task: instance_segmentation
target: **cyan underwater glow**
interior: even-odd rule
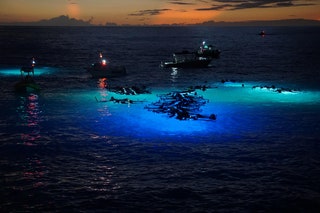
[[[129,95],[120,95],[103,89],[87,91],[81,91],[73,93],[69,98],[74,104],[74,110],[82,115],[77,122],[85,128],[89,128],[89,132],[92,132],[92,137],[120,136],[138,138],[145,138],[184,137],[193,141],[201,138],[228,137],[236,137],[239,135],[250,135],[267,134],[265,129],[270,127],[270,117],[278,117],[281,126],[281,119],[295,119],[294,117],[284,118],[280,116],[287,112],[287,108],[295,107],[299,111],[301,107],[307,105],[316,109],[320,106],[320,91],[288,91],[278,92],[272,89],[260,88],[254,88],[255,83],[219,83],[204,91],[197,90],[198,94],[208,100],[207,104],[201,108],[200,114],[208,116],[213,113],[217,116],[217,120],[179,120],[164,114],[148,111],[145,106],[159,100],[158,94],[167,94],[173,90],[167,89],[150,89],[153,94]],[[111,97],[122,99],[127,98],[134,101],[134,103],[128,104],[115,103],[109,100]],[[285,131],[294,131],[294,127]]]
[[[262,103],[266,104],[279,103],[309,103],[320,104],[320,91],[309,91],[292,88],[277,86],[268,85],[267,83],[256,82],[236,83],[228,82],[226,83],[220,83],[216,85],[216,89],[212,89],[214,92],[209,93],[209,97],[216,101],[225,102],[250,103]]]
[[[0,75],[3,76],[20,76],[21,74],[20,69],[21,67],[13,67],[8,68],[0,68]],[[46,75],[51,74],[55,72],[55,69],[50,67],[35,67],[34,70],[34,74],[35,76]]]

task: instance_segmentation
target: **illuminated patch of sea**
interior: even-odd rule
[[[68,68],[38,67],[34,77],[41,87],[41,91],[27,94],[13,94],[13,83],[19,79],[19,68],[1,68],[0,74],[9,80],[4,80],[2,86],[4,94],[7,98],[2,100],[3,104],[14,104],[19,110],[11,117],[18,116],[26,119],[33,110],[28,108],[31,101],[41,113],[32,114],[35,120],[39,116],[42,129],[53,134],[63,134],[67,132],[75,137],[103,138],[112,136],[136,139],[143,141],[208,142],[243,140],[242,141],[272,138],[278,138],[285,141],[288,137],[317,137],[320,95],[318,90],[291,84],[256,81],[205,81],[213,73],[209,70],[201,74],[204,78],[200,78],[191,83],[192,71],[186,71],[178,76],[166,70],[159,69],[159,72],[153,74],[155,79],[163,79],[155,84],[154,78],[137,80],[139,74],[132,74],[122,79],[91,79],[87,73]],[[156,112],[147,108],[161,102],[161,96],[177,91],[186,91],[189,87],[205,86],[205,89],[196,89],[197,97],[201,97],[206,103],[195,112],[205,118],[179,120],[164,110]],[[132,95],[124,95],[108,90],[104,86],[131,87],[127,85],[148,85],[147,90],[151,93]],[[216,120],[208,119],[211,115],[215,116]],[[123,101],[112,101],[114,99]],[[59,75],[63,74],[63,78]]]
[[[112,136],[121,136],[146,141],[167,141],[184,142],[188,141],[201,142],[266,139],[276,137],[285,140],[289,137],[305,136],[316,137],[319,127],[316,116],[319,112],[320,96],[319,91],[307,91],[283,87],[267,86],[260,82],[246,82],[240,83],[232,82],[213,83],[204,90],[196,90],[198,96],[203,98],[206,102],[197,113],[206,118],[180,120],[166,113],[159,113],[145,109],[149,106],[160,101],[160,96],[175,91],[183,91],[183,88],[149,88],[151,94],[127,95],[122,95],[103,89],[94,88],[83,90],[81,89],[48,95],[39,96],[46,101],[45,112],[50,119],[50,125],[64,128],[71,126],[69,131],[76,135],[72,130],[82,132],[89,133],[91,138],[96,138]],[[210,115],[216,115],[216,120],[208,119]],[[122,101],[112,101],[113,99]]]

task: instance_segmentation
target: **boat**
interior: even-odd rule
[[[261,36],[265,36],[266,34],[264,30],[263,30],[261,31],[260,31],[259,35]]]
[[[33,78],[34,74],[35,58],[34,60],[34,56],[31,61],[31,65],[29,66],[25,66],[21,67],[20,71],[21,75],[21,80],[14,85],[15,91],[18,92],[33,92],[38,91],[40,90],[40,86],[35,82]],[[31,75],[30,73],[32,73],[32,77]]]
[[[208,66],[212,60],[212,57],[208,57],[198,56],[195,52],[183,51],[181,52],[179,52],[173,53],[173,61],[165,62],[161,62],[161,67],[168,68],[201,68],[208,67]]]
[[[173,54],[173,61],[165,62],[161,62],[161,67],[185,68],[199,68],[208,67],[208,66],[214,58],[218,58],[220,55],[221,51],[212,45],[207,45],[205,41],[203,41],[200,47],[196,50],[191,52],[186,50],[181,52],[177,52]]]
[[[93,78],[107,78],[118,77],[126,75],[126,68],[123,66],[118,66],[110,64],[108,60],[103,57],[101,51],[99,54],[99,61],[95,63],[93,63],[89,68],[88,66],[87,71],[91,74]]]
[[[203,41],[201,45],[198,50],[197,49],[196,55],[200,57],[206,57],[219,58],[221,51],[217,48],[212,45],[207,45],[205,41]]]

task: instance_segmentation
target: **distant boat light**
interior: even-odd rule
[[[34,58],[32,58],[31,65],[32,63],[32,67],[34,67],[36,63]]]

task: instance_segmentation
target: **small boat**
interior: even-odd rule
[[[107,78],[118,77],[126,75],[126,68],[123,66],[116,66],[111,64],[104,58],[103,57],[101,52],[99,55],[99,62],[93,63],[89,68],[88,66],[87,71],[91,74],[93,78]]]
[[[181,52],[177,52],[173,54],[173,61],[165,62],[161,62],[161,67],[167,68],[171,67],[176,68],[201,68],[208,67],[208,66],[212,60],[212,57],[207,57],[199,56],[194,52],[185,51]]]
[[[265,36],[266,34],[264,30],[263,30],[258,34],[261,36]]]
[[[15,91],[18,92],[31,92],[38,91],[40,90],[40,86],[37,84],[36,83],[33,78],[34,74],[35,58],[34,60],[34,56],[31,61],[31,65],[29,66],[25,66],[20,69],[21,76],[21,80],[14,85]],[[27,73],[26,75],[23,73]],[[31,75],[30,73],[32,73],[32,76]]]

